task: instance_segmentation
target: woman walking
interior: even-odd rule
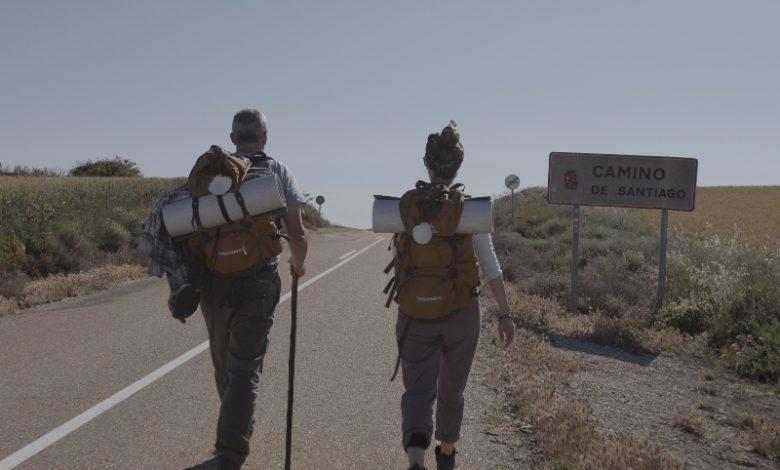
[[[493,248],[490,234],[470,235],[449,234],[434,224],[432,236],[429,223],[420,233],[402,235],[396,241],[396,277],[400,300],[396,329],[405,392],[401,402],[403,443],[411,470],[425,470],[425,454],[434,437],[440,443],[435,447],[436,469],[441,470],[455,469],[456,443],[459,439],[464,409],[464,392],[477,346],[481,327],[481,316],[478,294],[479,277],[477,263],[498,303],[497,321],[499,338],[505,346],[513,341],[515,329],[507,298],[501,270]],[[419,197],[414,203],[401,202],[402,218],[412,205],[423,214],[432,214],[456,200],[463,201],[462,193],[452,185],[465,155],[455,123],[451,121],[440,133],[429,135],[424,160],[431,184],[420,182],[417,186]],[[412,272],[421,263],[407,260],[432,255],[420,255],[426,248],[431,239],[445,247],[437,252],[448,258],[449,268],[443,278],[453,280],[455,287],[451,290],[457,298],[452,301],[453,310],[433,319],[424,319],[404,306],[404,289],[413,289]],[[416,298],[425,301],[440,297],[434,296]],[[450,245],[454,253],[448,256]],[[420,275],[430,277],[430,271]]]

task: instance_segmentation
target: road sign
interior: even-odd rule
[[[548,202],[555,204],[587,205],[663,209],[686,211],[692,211],[694,207],[698,161],[691,158],[552,152],[549,157],[548,190]]]
[[[505,186],[511,190],[511,209],[510,218],[514,221],[515,207],[515,190],[520,186],[520,180],[518,176],[513,174],[509,174],[505,179]]]
[[[668,210],[693,211],[694,207],[698,165],[698,160],[691,158],[552,152],[549,157],[548,190],[548,202],[555,204],[573,204],[573,237],[570,311],[577,311],[577,277],[580,211],[579,205],[662,209],[660,236],[658,293],[656,311],[662,307],[665,292]]]
[[[318,205],[321,205],[325,203],[325,199],[323,196],[319,195],[320,196],[317,196],[315,200]]]

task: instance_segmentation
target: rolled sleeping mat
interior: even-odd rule
[[[478,197],[465,199],[462,213],[456,233],[469,234],[492,233],[493,229],[493,203],[491,197]],[[400,212],[400,199],[383,196],[377,196],[374,201],[372,213],[372,230],[376,233],[400,233],[405,231]]]
[[[284,192],[276,174],[245,181],[239,189],[249,215],[254,216],[278,211],[286,207]],[[220,195],[211,194],[198,198],[197,204],[200,221],[205,228],[210,228],[242,220],[244,215],[235,193],[230,192]],[[197,232],[192,198],[187,198],[163,206],[162,211],[163,222],[170,236],[175,238]],[[229,219],[226,219],[220,206],[220,198]]]

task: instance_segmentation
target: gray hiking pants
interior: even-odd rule
[[[459,311],[439,320],[427,321],[411,319],[399,310],[396,326],[396,335],[401,345],[401,363],[405,391],[401,401],[403,446],[428,447],[433,434],[433,406],[436,401],[436,418],[435,439],[446,442],[455,442],[459,440],[464,408],[464,392],[479,338],[481,323],[479,303],[475,302],[473,307]]]
[[[208,329],[210,350],[215,372],[215,381],[221,404],[217,426],[216,447],[218,457],[229,462],[238,468],[245,460],[249,452],[249,441],[253,430],[255,406],[264,358],[269,342],[269,333],[273,322],[274,310],[280,299],[281,284],[277,271],[273,270],[254,277],[235,279],[223,279],[209,278],[203,289],[201,299],[201,309]]]

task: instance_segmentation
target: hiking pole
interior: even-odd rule
[[[285,470],[291,470],[291,455],[292,433],[293,416],[294,384],[295,355],[296,345],[297,319],[298,275],[293,271],[292,277],[291,300],[291,317],[290,346],[288,376],[287,422],[286,431]]]

